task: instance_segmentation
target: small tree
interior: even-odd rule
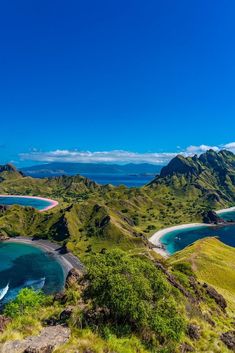
[[[9,317],[13,318],[24,315],[25,314],[30,314],[40,309],[40,307],[46,303],[47,299],[45,295],[41,292],[37,291],[37,292],[32,289],[28,288],[23,288],[19,293],[16,298],[5,305],[4,310],[4,314]]]

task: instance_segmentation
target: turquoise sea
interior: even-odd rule
[[[140,187],[145,185],[149,183],[154,179],[155,175],[145,175],[137,174],[139,175],[118,174],[98,174],[82,173],[82,175],[94,181],[99,184],[104,185],[111,184],[115,186],[125,185],[125,186],[129,188],[134,187]]]
[[[36,290],[40,289],[47,294],[58,292],[64,287],[64,273],[62,267],[58,261],[51,255],[34,246],[16,243],[4,243],[0,243],[0,295],[1,297],[1,292],[9,283],[9,289],[4,297],[0,301],[0,305],[15,297],[20,290],[25,287],[31,287]]]
[[[12,197],[4,196],[0,196],[0,205],[12,205],[29,206],[36,208],[34,209],[42,210],[51,205],[51,202],[46,200],[36,199],[38,198],[22,197],[18,196]]]
[[[199,239],[210,236],[214,236],[218,237],[221,241],[230,246],[235,247],[235,224],[225,224],[227,225],[222,225],[210,227],[194,227],[185,229],[177,230],[172,231],[164,235],[161,239],[161,241],[164,245],[168,253],[172,254],[184,248]],[[235,212],[227,212],[219,215],[220,217],[227,220],[235,220]]]

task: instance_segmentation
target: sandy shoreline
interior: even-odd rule
[[[52,253],[55,258],[61,265],[66,276],[71,269],[75,268],[82,272],[83,270],[84,272],[84,267],[80,260],[71,253],[67,253],[63,254],[60,253],[60,245],[43,239],[33,240],[32,238],[16,237],[17,238],[12,238],[2,241],[5,243],[16,243],[27,244],[31,246],[37,247],[44,251],[45,252]]]
[[[44,201],[50,202],[50,205],[49,205],[41,210],[37,210],[40,212],[43,212],[51,209],[55,207],[59,204],[59,202],[48,198],[44,198],[39,196],[35,196],[19,195],[10,195],[4,194],[6,195],[0,194],[0,197],[10,197],[27,198],[36,199]]]
[[[217,214],[220,214],[230,212],[234,212],[235,211],[235,207],[229,207],[231,208],[227,208],[216,211]]]
[[[193,223],[189,224],[186,224],[178,225],[162,229],[153,234],[149,239],[150,242],[156,246],[156,248],[154,248],[155,251],[160,254],[164,257],[169,257],[170,255],[167,251],[166,249],[162,248],[163,245],[161,241],[161,238],[168,233],[173,231],[178,230],[196,227],[207,227],[210,225],[203,223]]]
[[[153,250],[164,257],[169,257],[170,255],[164,247],[164,246],[161,241],[161,238],[168,233],[174,231],[174,230],[178,230],[196,227],[206,227],[213,226],[213,225],[202,223],[193,223],[189,224],[186,224],[178,225],[162,229],[153,234],[149,239],[149,240],[152,244],[156,246]],[[223,209],[216,211],[217,214],[221,214],[227,212],[231,212],[235,211],[235,207],[229,207],[231,208]]]

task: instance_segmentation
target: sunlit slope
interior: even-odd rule
[[[181,262],[190,262],[199,279],[208,283],[215,287],[233,306],[235,309],[235,248],[225,245],[216,238],[205,238],[198,241],[170,257],[168,261],[171,265]]]

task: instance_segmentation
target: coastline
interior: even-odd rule
[[[30,196],[24,195],[16,195],[0,194],[0,197],[9,197],[14,198],[12,197],[27,198],[36,199],[44,201],[50,202],[50,205],[47,206],[41,210],[37,210],[40,212],[43,212],[51,209],[57,206],[59,203],[58,201],[47,198],[42,197],[38,196],[34,196],[28,195]]]
[[[170,256],[170,255],[164,247],[164,246],[161,241],[161,238],[168,233],[174,231],[174,230],[178,230],[196,227],[209,227],[214,225],[203,223],[191,223],[189,224],[183,224],[170,227],[162,229],[153,234],[149,239],[150,242],[155,246],[153,250],[162,256],[166,258]],[[235,207],[230,207],[230,208],[218,210],[219,211],[214,211],[218,214],[221,214],[229,212],[233,212],[235,211]]]
[[[210,226],[209,224],[201,223],[191,223],[189,224],[183,224],[170,227],[162,229],[153,234],[149,239],[149,240],[152,244],[156,246],[154,249],[154,251],[166,258],[170,256],[170,255],[164,247],[164,246],[161,241],[161,238],[168,233],[173,231],[178,230],[185,229],[193,227],[206,227]]]
[[[27,238],[21,237],[20,236],[15,238],[10,238],[2,241],[2,242],[7,243],[19,243],[37,247],[44,251],[44,252],[52,254],[58,262],[59,262],[63,269],[65,276],[66,277],[68,273],[72,268],[76,268],[78,270],[82,272],[84,272],[84,267],[80,260],[70,252],[64,254],[60,252],[61,246],[48,240],[40,239]]]
[[[234,212],[235,211],[235,207],[232,207],[228,208],[222,209],[214,212],[218,213],[216,214],[221,214],[229,212]]]

